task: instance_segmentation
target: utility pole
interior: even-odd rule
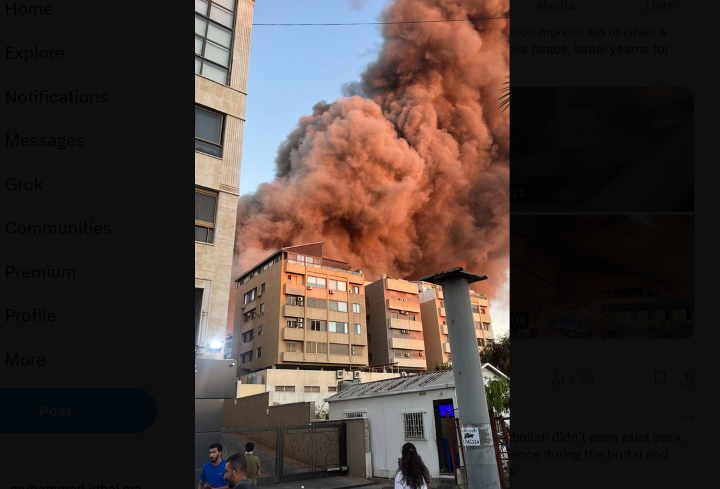
[[[425,277],[419,280],[442,286],[452,358],[453,373],[458,404],[458,410],[465,452],[465,465],[469,489],[500,489],[500,484],[486,397],[480,357],[477,346],[477,342],[469,292],[469,284],[475,282],[487,279],[487,277],[466,272],[461,268],[456,268]]]

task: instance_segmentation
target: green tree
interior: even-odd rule
[[[488,344],[483,350],[481,354],[481,359],[482,363],[489,363],[505,374],[506,376],[510,377],[510,345],[509,336],[506,332],[506,334],[498,337],[495,341]]]
[[[489,406],[494,412],[496,416],[500,416],[504,412],[510,410],[510,382],[508,378],[500,376],[487,381],[485,388],[486,396]]]

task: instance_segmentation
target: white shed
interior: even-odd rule
[[[452,369],[355,385],[325,399],[329,405],[329,419],[341,419],[364,417],[369,419],[371,453],[373,477],[392,478],[397,470],[402,445],[409,441],[414,444],[429,470],[432,478],[453,474],[455,459],[450,453],[457,454],[457,439],[453,418],[458,416],[455,409],[457,403]],[[484,364],[482,368],[485,380],[505,375],[490,364]]]

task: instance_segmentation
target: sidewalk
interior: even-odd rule
[[[392,488],[393,486],[386,484],[375,484],[370,481],[351,477],[329,477],[327,478],[315,479],[293,482],[286,482],[278,484],[273,484],[265,486],[258,486],[270,489],[303,489],[325,489],[344,488],[348,489],[353,488],[375,489]]]

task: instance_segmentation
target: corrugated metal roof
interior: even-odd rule
[[[366,397],[372,397],[419,391],[431,390],[448,387],[454,387],[454,379],[452,370],[442,370],[440,371],[410,376],[364,383],[347,388],[330,397],[325,399],[327,402]]]

